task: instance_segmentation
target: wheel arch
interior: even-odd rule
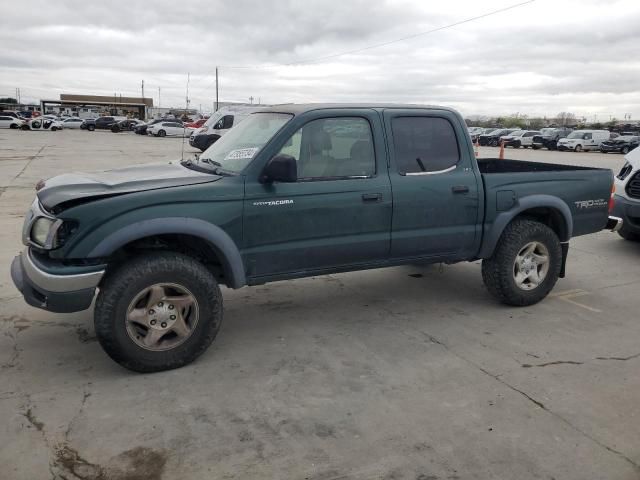
[[[99,242],[88,255],[89,258],[114,258],[129,247],[142,244],[140,242],[159,240],[169,245],[176,245],[184,249],[195,248],[195,244],[199,242],[203,252],[211,260],[215,259],[219,262],[223,275],[221,282],[232,288],[239,288],[247,284],[243,262],[239,251],[235,243],[227,233],[219,227],[203,220],[183,217],[170,217],[145,220],[125,227],[116,231]]]
[[[567,204],[560,198],[548,195],[531,195],[518,200],[517,206],[506,212],[499,213],[493,223],[485,232],[478,258],[488,258],[492,255],[505,228],[513,221],[518,218],[529,218],[540,222],[550,227],[558,236],[561,243],[568,242],[572,235],[573,223],[571,212]]]

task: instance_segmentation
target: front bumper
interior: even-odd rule
[[[629,231],[632,233],[640,234],[640,201],[633,201],[619,195],[614,195],[614,205],[612,215],[621,218],[624,223],[625,231]]]
[[[16,287],[22,294],[28,304],[38,308],[58,313],[67,313],[85,310],[91,305],[96,289],[105,272],[104,266],[78,267],[67,267],[77,272],[63,275],[60,270],[66,268],[62,265],[50,266],[35,258],[30,249],[25,249],[22,253],[14,258],[11,267],[11,277]]]

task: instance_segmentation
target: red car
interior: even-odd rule
[[[199,128],[203,126],[207,119],[202,118],[194,122],[185,124],[186,127],[195,128]]]

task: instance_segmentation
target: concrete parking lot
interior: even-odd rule
[[[109,360],[94,339],[91,311],[61,316],[26,306],[9,277],[9,263],[21,248],[20,233],[24,214],[33,199],[36,181],[67,171],[104,169],[137,163],[179,159],[183,139],[80,131],[28,132],[4,130],[0,134],[0,479],[315,479],[577,479],[640,479],[640,299],[640,246],[607,231],[572,240],[566,279],[561,279],[550,297],[536,306],[518,309],[497,304],[483,287],[479,262],[449,266],[403,267],[326,276],[224,292],[226,312],[222,330],[213,346],[195,363],[183,369],[149,375],[133,374]],[[623,163],[622,155],[581,154],[508,149],[507,157],[605,167],[617,171]],[[482,148],[480,156],[497,156],[497,148]],[[185,155],[195,153],[185,141]]]

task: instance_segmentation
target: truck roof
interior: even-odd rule
[[[457,113],[454,109],[447,107],[431,105],[411,104],[379,103],[318,103],[296,104],[287,104],[275,105],[261,109],[260,112],[267,112],[290,113],[294,115],[316,110],[331,109],[372,109],[376,110],[391,109],[417,109],[442,110]]]

